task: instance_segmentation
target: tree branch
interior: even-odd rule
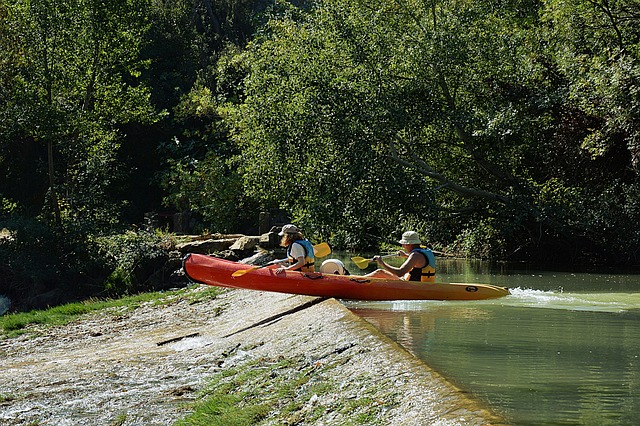
[[[449,190],[465,197],[472,198],[479,198],[502,203],[508,203],[508,198],[491,192],[473,188],[469,188],[455,183],[450,180],[440,173],[437,172],[420,157],[409,150],[408,154],[410,161],[400,156],[393,141],[392,140],[389,144],[391,158],[399,164],[414,170],[419,173],[425,176],[433,179],[441,183],[440,188]]]

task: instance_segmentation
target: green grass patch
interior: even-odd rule
[[[260,358],[224,369],[215,374],[207,388],[201,392],[200,399],[191,406],[192,414],[176,423],[175,426],[230,425],[236,426],[278,424],[315,424],[331,413],[340,413],[340,424],[349,425],[380,425],[380,413],[384,407],[381,402],[369,395],[343,398],[336,382],[330,379],[334,365],[330,364],[310,364],[302,355],[290,358],[282,357],[275,359]],[[381,391],[373,385],[366,393]]]
[[[125,414],[121,414],[117,416],[115,420],[110,423],[109,426],[121,426],[125,424],[128,416]]]
[[[324,364],[310,363],[302,355],[290,358],[282,357],[275,359],[261,358],[255,359],[221,370],[215,374],[206,389],[201,392],[200,398],[188,408],[194,412],[174,425],[176,426],[231,425],[236,426],[278,424],[315,424],[331,413],[340,414],[340,424],[349,425],[365,425],[369,426],[381,424],[380,415],[384,407],[383,402],[372,396],[388,385],[369,386],[367,391],[356,397],[342,397],[338,385],[330,379],[333,375],[332,371],[335,366],[330,363]],[[361,381],[356,381],[356,386],[360,386]],[[369,380],[363,376],[363,382]]]
[[[206,426],[249,426],[254,425],[267,414],[270,408],[268,404],[245,404],[239,395],[223,394],[218,393],[210,396],[198,406],[196,410],[189,418],[177,423],[177,425]],[[243,409],[238,409],[241,405]]]
[[[117,308],[128,310],[133,310],[145,303],[152,303],[157,306],[163,305],[187,299],[191,303],[198,303],[215,298],[222,290],[215,287],[208,287],[204,290],[196,292],[186,289],[164,292],[157,292],[143,293],[116,299],[94,299],[62,305],[43,310],[36,310],[5,315],[0,317],[0,331],[3,337],[13,337],[25,333],[30,326],[39,325],[46,327],[65,325],[85,314],[106,309]],[[123,310],[118,310],[119,314]]]
[[[8,394],[0,394],[0,403],[12,401],[16,399],[16,397]]]
[[[279,417],[275,420],[278,424],[293,424],[303,417],[299,412],[313,395],[299,390],[305,387],[308,380],[307,375],[314,367],[299,368],[305,363],[300,357],[291,359],[282,358],[277,360],[261,358],[236,367],[222,370],[202,393],[200,401],[194,404],[193,413],[186,418],[176,423],[176,426],[225,425],[241,426],[259,424],[268,418],[272,422],[274,413]]]

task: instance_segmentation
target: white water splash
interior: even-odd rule
[[[512,306],[531,307],[580,311],[621,312],[636,309],[640,309],[640,293],[571,293],[548,291],[532,289],[513,288],[515,289],[510,289],[511,295],[501,299],[501,305],[506,306]]]
[[[433,309],[439,307],[457,307],[501,306],[531,308],[539,308],[578,311],[590,311],[619,313],[634,310],[640,310],[640,293],[584,293],[544,290],[517,287],[519,288],[510,288],[510,295],[502,298],[473,301],[404,301],[382,302],[365,302],[343,301],[348,308],[355,309],[375,309],[391,311],[420,311]]]

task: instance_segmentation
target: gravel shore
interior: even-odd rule
[[[0,425],[170,425],[188,416],[212,382],[221,383],[233,371],[248,369],[264,370],[266,379],[275,377],[274,365],[286,360],[289,373],[280,368],[277,375],[304,373],[305,377],[296,388],[294,409],[272,409],[259,424],[338,425],[353,424],[408,425],[496,425],[504,422],[477,402],[467,397],[417,359],[350,312],[336,300],[239,290],[224,290],[212,300],[196,302],[188,294],[207,291],[207,286],[194,286],[185,293],[162,305],[147,303],[133,310],[110,311],[87,315],[69,325],[43,330],[37,335],[0,340]]]

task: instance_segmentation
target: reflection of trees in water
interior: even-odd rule
[[[438,328],[438,323],[448,322],[449,320],[468,321],[476,321],[488,319],[492,316],[490,312],[472,307],[461,307],[452,309],[448,308],[440,308],[410,311],[402,311],[362,308],[353,309],[353,312],[369,322],[386,335],[414,354],[421,352],[430,339],[434,338]]]

